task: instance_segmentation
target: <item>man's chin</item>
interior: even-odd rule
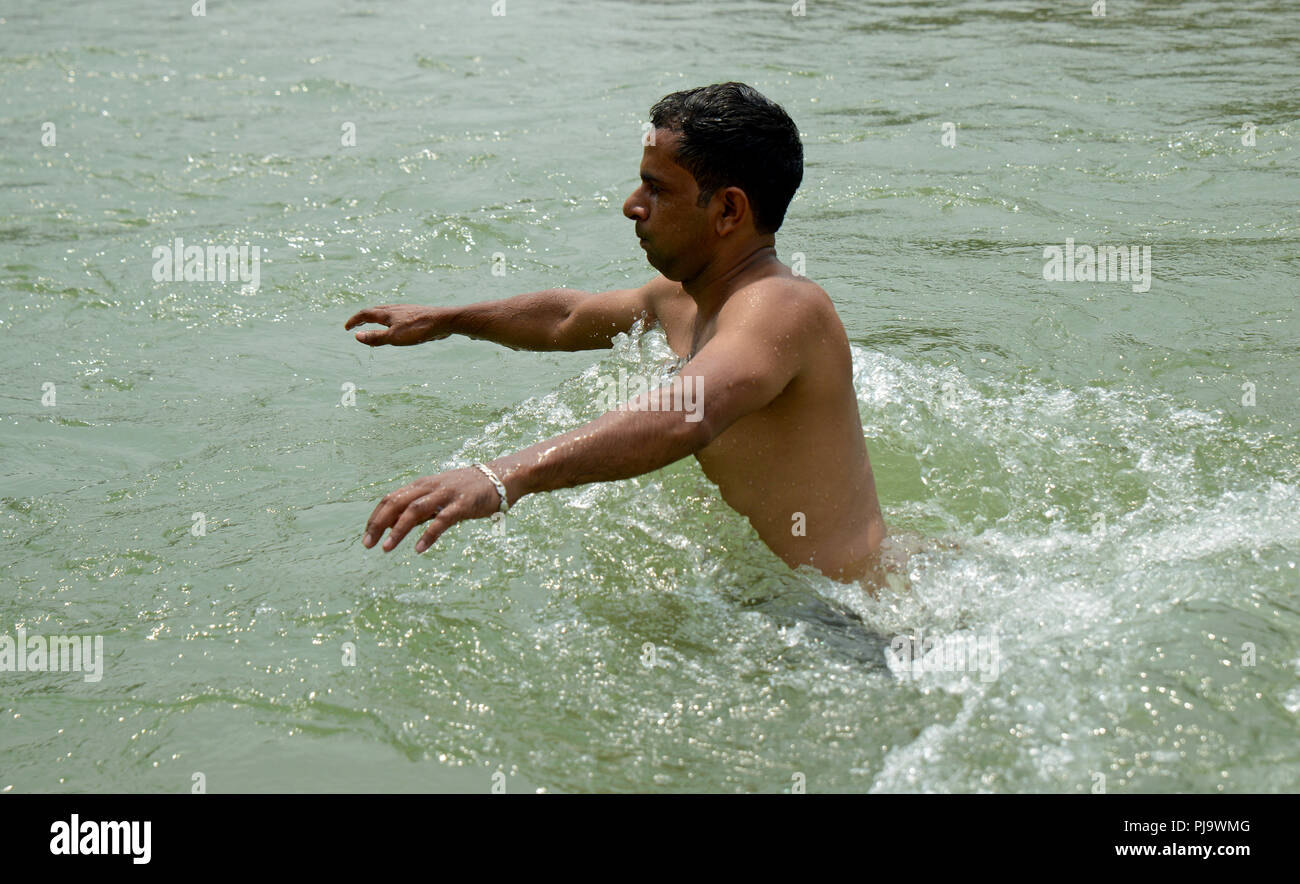
[[[675,276],[671,270],[665,265],[663,261],[652,253],[646,248],[646,259],[649,265],[670,281],[679,282],[682,280]]]
[[[674,275],[671,271],[664,268],[657,262],[653,260],[649,260],[648,262],[652,268],[659,272],[664,278],[672,282],[681,282],[681,279]]]

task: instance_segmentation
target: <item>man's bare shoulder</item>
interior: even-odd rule
[[[775,274],[749,283],[729,297],[727,307],[734,307],[733,312],[738,318],[741,314],[753,318],[767,318],[786,323],[793,328],[816,328],[831,320],[838,322],[838,317],[828,294],[818,285],[806,277],[783,274]]]

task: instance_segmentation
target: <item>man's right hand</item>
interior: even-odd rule
[[[369,330],[357,332],[355,336],[358,341],[373,347],[380,345],[410,346],[447,337],[451,332],[448,321],[448,311],[437,308],[414,305],[383,305],[359,311],[346,321],[345,329],[349,330],[358,325],[372,323],[386,325],[386,329]]]

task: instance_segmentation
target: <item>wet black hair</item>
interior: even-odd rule
[[[797,127],[784,109],[745,83],[727,82],[672,93],[659,100],[652,108],[649,116],[653,127],[679,133],[676,161],[691,173],[701,191],[699,205],[706,205],[716,190],[736,185],[749,197],[758,233],[775,233],[781,225],[789,205],[803,178],[803,151]]]

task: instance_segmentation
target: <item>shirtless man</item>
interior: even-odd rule
[[[791,568],[806,564],[839,581],[874,575],[885,530],[853,387],[849,341],[830,299],[818,285],[793,273],[776,258],[774,235],[802,178],[802,149],[797,129],[785,111],[745,84],[727,83],[673,93],[660,100],[650,112],[655,136],[644,146],[639,185],[622,207],[658,276],[639,288],[592,294],[558,288],[465,307],[380,306],[360,311],[345,322],[346,330],[371,321],[387,329],[359,331],[355,338],[366,345],[411,345],[459,334],[519,349],[571,351],[606,348],[640,318],[661,325],[674,352],[688,360],[672,383],[576,429],[486,464],[424,477],[386,495],[369,518],[362,544],[370,548],[390,529],[382,549],[390,552],[415,526],[430,522],[415,548],[422,553],[447,529],[461,520],[491,516],[501,508],[499,478],[510,506],[529,493],[639,476],[693,454],[728,504],[748,518],[762,540]],[[698,400],[690,410],[671,406],[691,383]]]

